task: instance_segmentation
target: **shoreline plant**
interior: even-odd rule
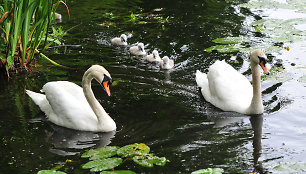
[[[48,45],[55,43],[58,38],[54,38],[51,42],[49,36],[50,26],[55,24],[55,11],[60,3],[64,4],[67,8],[69,14],[68,8],[65,2],[61,0],[0,0],[0,70],[9,76],[9,73],[14,71],[19,72],[25,70],[31,70],[31,66],[35,64],[36,59],[39,55],[53,64],[60,65],[50,59],[45,57],[41,52]]]

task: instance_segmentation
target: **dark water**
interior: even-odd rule
[[[253,35],[246,25],[247,20],[256,20],[260,15],[246,9],[239,9],[236,5],[244,1],[122,1],[73,1],[68,3],[72,19],[68,21],[64,7],[58,10],[64,17],[62,25],[65,30],[77,25],[65,38],[65,45],[78,45],[73,47],[61,47],[50,49],[46,53],[50,58],[61,64],[70,66],[75,69],[66,69],[50,66],[40,66],[30,73],[13,75],[12,79],[0,78],[0,135],[1,173],[35,173],[40,170],[53,168],[69,159],[73,161],[62,168],[68,173],[88,173],[88,170],[82,170],[80,165],[87,161],[80,158],[80,154],[91,148],[112,145],[122,146],[130,143],[142,142],[150,146],[152,152],[159,156],[166,156],[170,161],[165,167],[143,168],[128,162],[119,168],[132,170],[138,173],[189,173],[193,171],[210,167],[219,167],[224,169],[226,173],[268,172],[271,164],[288,161],[305,162],[306,128],[305,109],[306,83],[299,78],[305,74],[305,61],[303,57],[306,50],[305,43],[291,43],[291,53],[283,51],[268,55],[271,67],[283,67],[288,69],[287,80],[277,79],[264,81],[262,85],[265,110],[264,116],[252,117],[220,111],[203,99],[195,82],[194,74],[197,69],[204,71],[216,60],[225,60],[250,79],[248,55],[240,53],[227,54],[214,52],[210,53],[204,52],[205,48],[215,44],[210,41],[220,37],[246,35]],[[59,127],[46,121],[44,115],[24,92],[25,88],[38,92],[46,82],[57,80],[67,80],[80,84],[83,73],[92,64],[101,64],[111,73],[115,85],[111,86],[111,97],[109,97],[97,83],[93,83],[93,90],[105,109],[116,122],[118,127],[116,132],[102,133],[80,132]],[[143,59],[130,56],[126,47],[114,47],[110,45],[110,39],[122,33],[131,34],[128,43],[144,42],[147,52],[157,49],[162,56],[167,55],[175,60],[175,69],[168,71],[160,70],[156,65],[146,63]],[[128,22],[132,13],[140,14],[138,22]],[[41,60],[40,64],[46,65],[48,63]],[[168,17],[168,21],[162,22]]]

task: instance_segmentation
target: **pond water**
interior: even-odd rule
[[[89,173],[79,166],[87,161],[80,158],[80,154],[89,149],[109,145],[122,146],[138,142],[146,143],[156,155],[165,157],[171,161],[163,167],[143,168],[127,162],[118,169],[129,169],[139,173],[189,173],[193,171],[210,167],[224,168],[225,173],[272,172],[271,166],[283,162],[297,162],[305,164],[306,125],[306,72],[306,41],[301,41],[283,44],[290,47],[290,52],[284,49],[267,54],[269,63],[272,68],[283,68],[277,76],[265,78],[262,83],[265,111],[262,116],[251,117],[229,112],[223,112],[205,101],[201,95],[195,81],[195,71],[198,69],[205,72],[211,64],[218,60],[225,60],[251,80],[248,53],[220,53],[215,51],[208,53],[203,50],[214,45],[213,39],[230,36],[268,37],[252,30],[248,24],[262,18],[282,17],[283,10],[270,9],[264,13],[259,9],[251,9],[237,7],[245,1],[222,0],[216,1],[207,0],[203,1],[149,1],[145,0],[119,1],[84,0],[67,2],[72,16],[69,22],[64,6],[58,10],[63,16],[62,26],[65,30],[77,26],[68,32],[64,42],[68,46],[49,49],[46,53],[50,58],[74,69],[65,69],[53,66],[40,66],[27,73],[13,75],[8,81],[6,76],[0,78],[0,135],[1,173],[35,173],[40,170],[49,169],[64,163],[68,159],[73,161],[61,168],[68,173]],[[93,89],[97,98],[117,124],[116,132],[102,133],[81,132],[63,128],[46,121],[45,116],[25,93],[25,88],[38,92],[46,82],[58,80],[68,80],[80,85],[83,73],[92,64],[101,64],[111,73],[114,83],[110,88],[112,96],[108,97],[99,84],[93,81]],[[131,56],[128,52],[129,46],[138,42],[144,42],[147,53],[157,49],[162,56],[166,55],[175,60],[175,69],[167,71],[160,70],[158,66],[148,63],[142,58]],[[122,33],[130,35],[128,47],[115,47],[110,45],[110,39]],[[296,27],[305,32],[305,24]],[[45,65],[49,63],[42,60],[38,64]],[[135,18],[130,18],[132,12]],[[298,12],[292,11],[292,15]],[[277,45],[283,47],[282,43]]]

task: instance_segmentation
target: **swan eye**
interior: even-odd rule
[[[263,63],[261,64],[266,65],[266,59],[263,57],[258,56],[259,60],[259,63]]]
[[[104,73],[104,78],[102,82],[103,83],[104,82],[108,82],[108,86],[112,84],[112,79],[108,76],[105,74]]]

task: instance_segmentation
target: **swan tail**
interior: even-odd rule
[[[52,111],[52,109],[47,99],[46,100],[46,95],[39,93],[34,92],[29,90],[26,90],[27,95],[31,98],[34,103],[39,106],[42,111],[47,115],[51,115],[50,114]]]
[[[197,85],[202,88],[207,88],[208,86],[208,81],[207,76],[206,74],[201,72],[198,70],[196,72],[196,77],[195,77]]]

